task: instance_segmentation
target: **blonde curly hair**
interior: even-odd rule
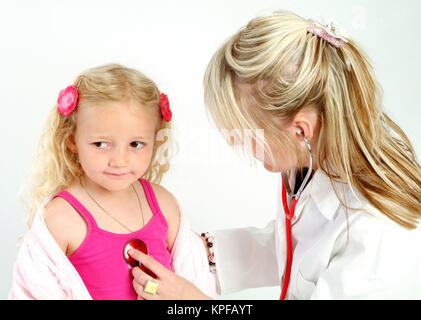
[[[78,108],[85,108],[91,103],[110,102],[122,102],[133,101],[142,106],[151,110],[155,110],[159,122],[156,133],[165,131],[164,135],[160,134],[161,139],[157,137],[154,146],[151,162],[143,178],[155,183],[160,183],[164,174],[169,168],[169,158],[172,150],[170,144],[163,148],[163,144],[172,142],[171,123],[162,119],[159,103],[161,94],[155,83],[149,79],[139,71],[116,64],[108,64],[83,71],[72,84],[78,87],[79,98],[76,110],[69,116],[64,116],[59,113],[56,106],[51,110],[43,130],[34,155],[32,174],[21,195],[22,200],[28,204],[27,226],[31,227],[37,211],[45,206],[46,202],[56,193],[68,187],[84,173],[78,159],[78,155],[72,152],[66,145],[67,139],[75,132],[77,112]]]

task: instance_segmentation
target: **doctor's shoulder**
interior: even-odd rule
[[[421,250],[417,249],[421,240],[421,227],[419,223],[417,228],[409,229],[392,220],[366,200],[362,199],[363,206],[358,207],[355,201],[348,210],[343,206],[339,215],[342,215],[342,223],[344,233],[342,237],[354,242],[359,243],[359,247],[364,251],[368,249],[374,254],[376,251],[379,256],[386,255],[395,255],[394,260],[399,256],[404,259],[416,261],[421,265]],[[358,208],[357,210],[352,210],[352,208]],[[414,250],[418,252],[410,252]]]
[[[419,223],[416,229],[408,229],[390,218],[378,209],[354,189],[353,192],[349,189],[346,193],[346,197],[341,197],[342,202],[334,218],[334,224],[333,228],[339,233],[339,238],[343,239],[336,244],[342,243],[344,250],[349,242],[352,241],[360,243],[360,247],[373,246],[383,247],[387,252],[387,247],[405,246],[408,248],[414,245],[414,241],[421,242],[421,227]]]
[[[158,184],[152,183],[151,184],[154,192],[160,209],[163,215],[166,220],[168,225],[167,238],[168,247],[171,252],[172,247],[177,236],[181,218],[180,208],[177,200],[173,194],[164,187]]]
[[[87,226],[84,220],[80,215],[64,198],[56,197],[47,203],[44,209],[43,216],[44,221],[49,231],[61,249],[68,257],[78,248],[85,238],[87,233]]]
[[[421,242],[421,228],[408,229],[387,218],[363,210],[355,211],[349,210],[348,222],[342,215],[342,213],[338,214],[336,228],[330,230],[336,232],[332,237],[333,242],[329,244],[331,249],[327,266],[320,280],[319,290],[328,283],[332,291],[337,293],[332,297],[351,299],[417,299],[421,298],[421,277],[418,276],[421,269],[421,250],[418,249]]]

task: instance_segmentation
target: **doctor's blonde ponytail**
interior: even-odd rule
[[[289,120],[305,106],[311,104],[316,107],[321,119],[321,128],[317,148],[317,165],[331,180],[347,183],[358,191],[378,210],[397,223],[409,229],[415,228],[421,216],[421,169],[412,146],[405,134],[382,110],[382,90],[375,78],[372,66],[360,48],[350,39],[338,48],[306,30],[312,22],[287,11],[280,11],[272,15],[255,19],[226,42],[214,55],[207,68],[204,79],[205,93],[205,102],[209,112],[220,129],[264,129],[265,138],[287,148],[293,148],[289,135],[281,131],[276,118]]]
[[[331,46],[326,47],[326,61],[330,70],[322,103],[324,109],[322,113],[322,130],[319,138],[318,161],[324,171],[333,178],[337,178],[332,173],[336,169],[340,180],[344,180],[354,187],[373,205],[381,212],[397,223],[409,229],[415,228],[421,215],[420,203],[421,199],[421,171],[413,147],[405,134],[382,110],[382,95],[381,88],[375,79],[373,68],[360,49],[351,40],[338,49]]]

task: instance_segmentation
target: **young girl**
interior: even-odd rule
[[[127,250],[139,244],[147,248],[148,253],[168,269],[192,278],[212,294],[214,280],[200,257],[206,254],[199,237],[190,232],[180,214],[176,199],[164,188],[158,184],[169,167],[168,158],[169,147],[165,145],[171,138],[171,112],[166,95],[160,92],[154,83],[138,71],[118,65],[111,64],[87,70],[76,78],[74,85],[60,91],[57,105],[50,114],[37,151],[38,159],[32,183],[32,203],[29,222],[31,228],[22,245],[15,265],[13,286],[9,296],[13,299],[136,299],[137,295],[132,285],[132,262]],[[144,289],[155,295],[158,290],[155,279]]]
[[[421,249],[421,232],[418,226],[421,215],[421,170],[410,142],[400,128],[383,112],[380,86],[375,79],[372,66],[355,42],[336,33],[335,28],[304,19],[290,12],[281,11],[272,15],[255,19],[228,40],[214,55],[208,66],[204,80],[206,106],[219,128],[231,132],[254,132],[258,129],[264,129],[264,142],[255,134],[252,154],[262,161],[267,171],[283,173],[278,197],[279,209],[276,219],[263,229],[250,228],[216,231],[213,238],[206,235],[206,242],[213,243],[210,262],[217,271],[219,293],[227,293],[253,287],[280,285],[280,299],[421,299]],[[200,297],[204,295],[181,278],[167,272],[164,280],[180,287],[187,286],[190,290],[187,296]],[[163,268],[153,259],[137,252],[136,257],[157,273]],[[140,285],[150,278],[147,274],[140,272],[134,277]],[[170,292],[162,291],[156,298],[178,298]],[[258,147],[264,147],[264,152],[258,153]],[[138,292],[146,298],[150,295]]]

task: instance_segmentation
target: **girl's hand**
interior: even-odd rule
[[[157,276],[156,280],[144,272],[138,267],[132,268],[133,280],[133,286],[138,296],[138,299],[155,300],[188,300],[211,299],[190,282],[187,280],[177,275],[163,266],[152,257],[144,254],[138,250],[132,249],[128,251],[129,255],[153,272]],[[145,292],[144,289],[148,280],[158,283],[159,286],[155,295]]]

